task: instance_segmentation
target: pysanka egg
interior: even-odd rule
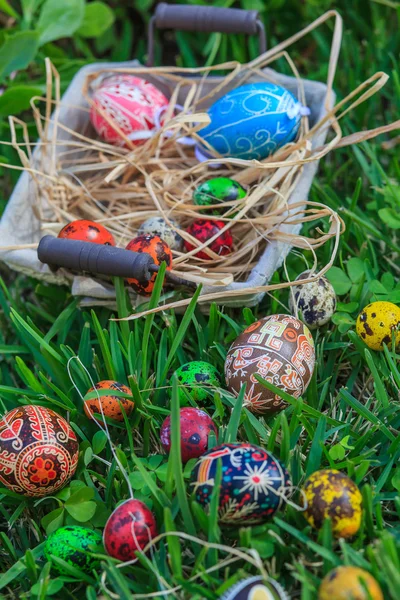
[[[227,590],[219,600],[289,600],[289,597],[279,583],[271,579],[265,580],[259,576],[255,576],[240,581]]]
[[[218,515],[221,524],[238,526],[261,523],[270,518],[282,506],[287,495],[286,488],[291,486],[290,476],[283,464],[271,454],[262,448],[249,443],[228,444],[215,447],[204,454],[195,465],[191,476],[191,480],[196,501],[204,507],[209,505],[214,487],[218,458],[222,463],[222,479],[220,489]]]
[[[311,330],[325,325],[329,321],[336,309],[336,294],[332,285],[327,278],[321,276],[316,281],[307,283],[293,287],[289,295],[289,308],[293,314],[296,307],[302,320]],[[310,278],[310,271],[305,271],[296,278],[296,282]]]
[[[366,571],[358,567],[350,566],[340,566],[329,572],[322,581],[318,594],[318,600],[385,600],[381,588],[373,576]]]
[[[101,415],[103,410],[104,416],[119,422],[124,422],[124,417],[121,408],[121,404],[128,418],[134,409],[134,404],[131,400],[121,397],[112,394],[112,389],[126,394],[131,395],[131,391],[126,385],[110,380],[104,380],[99,382],[93,387],[88,390],[88,393],[97,390],[110,390],[109,394],[90,399],[84,401],[84,409],[85,413],[88,418],[96,420],[102,424],[103,420],[101,417],[94,417],[93,414]]]
[[[169,246],[171,250],[175,250],[179,251],[182,250],[183,243],[183,239],[176,230],[179,227],[177,222],[173,219],[169,217],[169,223],[163,217],[151,217],[142,223],[138,230],[138,235],[155,235],[159,237]]]
[[[335,469],[326,469],[314,472],[306,481],[303,487],[304,497],[301,501],[308,503],[304,515],[311,526],[319,530],[326,519],[330,518],[332,523],[332,530],[335,537],[349,538],[356,534],[360,527],[362,515],[362,495],[356,484],[346,475]]]
[[[168,270],[172,270],[172,253],[168,245],[158,236],[145,234],[134,238],[126,247],[125,249],[140,253],[143,252],[150,254],[154,261],[154,264],[159,265],[163,262],[165,262]],[[150,295],[154,287],[154,283],[156,279],[156,273],[154,273],[148,282],[141,282],[134,278],[128,278],[127,281],[139,295]]]
[[[175,372],[178,380],[179,390],[179,397],[181,404],[186,404],[186,395],[182,388],[197,402],[209,399],[213,394],[216,388],[220,387],[219,372],[213,365],[205,361],[192,361],[179,367]]]
[[[135,558],[135,552],[143,550],[152,539],[157,536],[157,531],[155,518],[153,514],[143,502],[133,499],[129,499],[118,506],[113,512],[109,518],[105,526],[103,536],[104,545],[106,550],[109,555],[122,561],[128,561]]]
[[[75,220],[63,227],[58,234],[58,238],[77,240],[99,244],[115,246],[115,241],[113,236],[105,227],[98,223],[88,220]]]
[[[250,160],[251,159],[263,160],[283,145],[294,140],[298,131],[301,118],[300,112],[300,106],[297,100],[289,91],[278,85],[267,82],[259,82],[247,84],[232,90],[216,101],[207,111],[211,121],[209,125],[199,131],[199,135],[216,151],[223,156]]]
[[[153,85],[142,78],[126,74],[118,74],[106,78],[96,90],[93,95],[90,116],[91,121],[96,131],[106,142],[124,147],[126,143],[116,127],[132,141],[137,143],[146,138],[146,134],[155,127],[157,113],[169,103],[164,94]]]
[[[247,327],[232,344],[228,352],[225,364],[225,375],[227,387],[233,394],[238,395],[243,384],[246,384],[245,400],[244,405],[253,412],[264,414],[272,414],[285,408],[286,404],[281,397],[260,384],[254,376],[257,375],[289,394],[297,398],[303,394],[309,383],[313,373],[315,362],[314,342],[309,330],[302,322],[290,315],[279,314],[265,317]]]
[[[220,256],[226,255],[232,253],[233,239],[229,229],[228,229],[222,233],[219,233],[226,224],[222,221],[205,220],[200,219],[196,220],[188,227],[187,232],[202,244],[206,243],[215,236],[218,236],[210,243],[206,246],[215,253]],[[213,260],[203,249],[194,254],[197,257],[206,260]],[[184,240],[185,250],[190,251],[196,247],[191,242]]]
[[[196,188],[193,194],[193,200],[196,205],[203,206],[208,206],[217,205],[221,203],[232,202],[238,201],[246,196],[247,194],[246,190],[235,180],[225,177],[219,177],[217,178],[209,179]],[[214,206],[215,207],[206,212],[209,214],[217,215],[223,212],[227,211],[232,207],[228,206],[219,208]]]
[[[49,535],[45,543],[44,550],[44,555],[47,560],[52,562],[52,568],[62,574],[70,575],[69,572],[55,561],[52,561],[52,556],[62,559],[71,566],[78,568],[86,573],[90,573],[91,571],[99,566],[99,559],[92,554],[95,553],[104,553],[102,537],[99,533],[91,529],[79,526],[66,526],[58,529]]]
[[[208,438],[210,433],[214,432],[217,438],[217,430],[212,420],[208,414],[200,409],[192,407],[188,407],[180,409],[180,418],[181,454],[182,462],[185,463],[191,459],[200,457],[208,448]],[[163,448],[169,454],[171,447],[171,418],[169,415],[164,421],[160,430],[160,437]]]
[[[79,446],[76,435],[65,419],[53,411],[42,406],[28,405],[15,408],[5,414],[0,423],[0,482],[12,491],[26,496],[39,497],[55,493],[67,483],[74,473],[77,467]]]
[[[392,331],[395,331],[395,340],[396,346],[400,344],[400,308],[396,305],[390,302],[382,301],[378,301],[370,304],[365,307],[358,316],[356,324],[356,330],[358,335],[367,345],[370,349],[382,351],[384,343],[391,348],[392,342]]]

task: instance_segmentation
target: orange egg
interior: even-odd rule
[[[150,254],[154,261],[154,264],[159,265],[163,262],[166,262],[167,270],[172,270],[172,253],[169,246],[157,235],[150,235],[144,234],[133,239],[126,247],[127,250],[142,253],[142,252]],[[154,283],[156,278],[156,273],[154,273],[148,282],[144,283],[134,278],[127,279],[127,281],[133,288],[138,295],[150,295],[154,287]]]
[[[127,416],[131,414],[134,407],[134,402],[130,400],[111,394],[109,395],[100,396],[100,398],[93,398],[84,401],[84,410],[87,417],[102,423],[102,419],[100,417],[94,418],[93,414],[102,414],[101,408],[102,408],[104,416],[119,422],[123,422],[124,418],[121,408],[121,404]],[[97,383],[93,389],[93,387],[88,390],[88,393],[94,391],[94,389],[101,390],[114,390],[131,395],[131,391],[126,385],[110,380],[104,380]]]

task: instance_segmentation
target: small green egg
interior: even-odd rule
[[[91,555],[91,553],[104,553],[104,547],[101,535],[95,531],[81,526],[65,526],[53,532],[47,539],[44,548],[44,556],[50,562],[52,556],[62,559],[71,566],[78,568],[88,574],[99,565],[99,560]],[[69,574],[66,569],[52,561],[52,568],[62,574]]]
[[[178,379],[178,385],[184,389],[179,389],[179,397],[181,405],[187,404],[187,400],[185,391],[189,393],[193,400],[198,402],[209,399],[212,395],[215,387],[221,387],[218,370],[210,363],[203,361],[193,361],[180,366],[175,372]]]
[[[193,200],[196,205],[205,206],[216,205],[216,204],[235,201],[244,198],[247,194],[246,190],[236,181],[225,177],[221,177],[208,180],[195,189],[193,196]],[[202,214],[210,214],[217,215],[228,211],[232,207],[222,207],[220,208],[214,208],[207,211],[202,211]]]

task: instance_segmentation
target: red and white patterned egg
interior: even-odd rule
[[[55,493],[67,483],[74,473],[78,462],[79,444],[76,436],[66,420],[52,410],[42,406],[28,405],[15,408],[5,414],[0,423],[0,483],[12,491],[26,496],[39,497]]]
[[[167,106],[169,102],[165,95],[152,84],[141,78],[131,75],[121,74],[107,77],[95,91],[92,98],[93,103],[90,113],[90,119],[98,135],[107,142],[115,145],[122,146],[127,145],[118,129],[129,138],[132,142],[137,144],[146,139],[146,133],[155,128],[155,120],[162,107]]]

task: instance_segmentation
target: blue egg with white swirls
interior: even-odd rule
[[[300,124],[302,107],[293,94],[281,86],[267,82],[258,82],[244,85],[232,90],[218,100],[209,108],[207,112],[211,119],[211,123],[199,131],[199,135],[216,151],[222,156],[249,160],[252,159],[263,160],[285,144],[294,140],[297,134]],[[208,152],[205,145],[201,150]]]

